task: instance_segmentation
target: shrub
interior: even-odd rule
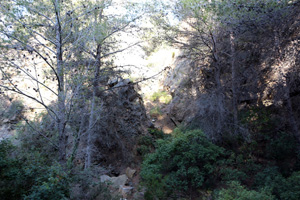
[[[177,130],[174,136],[166,139],[157,141],[157,148],[155,152],[151,154],[148,154],[142,165],[141,178],[142,176],[143,182],[147,188],[147,193],[145,194],[145,198],[150,199],[156,198],[163,199],[168,196],[175,195],[176,190],[183,193],[190,194],[197,189],[211,186],[211,182],[213,182],[216,177],[217,161],[223,153],[223,149],[211,143],[200,130],[195,130],[184,132]]]
[[[23,105],[22,101],[18,100],[13,101],[10,103],[3,98],[0,98],[0,119],[3,120],[5,119],[10,120],[18,120],[21,116],[24,109],[24,105]]]
[[[153,141],[152,137],[145,135],[147,136],[140,136],[138,139],[138,143],[139,145],[143,145],[152,146],[153,145]]]
[[[283,177],[280,173],[277,167],[269,167],[264,170],[256,175],[255,180],[255,186],[258,188],[266,187],[270,189],[273,193],[277,197],[282,200],[296,200],[300,199],[300,172],[295,172],[290,176],[286,178]]]
[[[151,101],[155,101],[159,100],[160,103],[169,104],[171,102],[172,98],[173,97],[166,92],[167,91],[160,91],[153,93],[151,97],[150,98]]]
[[[295,139],[291,134],[286,134],[288,133],[280,132],[282,133],[278,133],[276,137],[271,139],[267,145],[266,150],[266,152],[269,158],[278,160],[279,161],[296,157],[297,151],[297,143]]]
[[[162,113],[161,109],[157,106],[153,108],[152,108],[149,113],[151,117],[159,117],[157,116],[162,115]]]
[[[144,157],[146,154],[150,153],[151,150],[149,146],[143,145],[142,145],[137,148],[137,152],[140,156]]]
[[[220,172],[222,180],[223,181],[227,182],[228,181],[244,181],[248,178],[247,174],[237,169],[232,168],[228,167],[223,167],[225,168],[221,168]]]
[[[165,133],[161,130],[153,128],[149,128],[148,131],[148,133],[152,135],[155,139],[162,139],[168,135],[164,134]]]
[[[17,139],[22,142],[20,144],[21,151],[26,152],[38,152],[41,154],[40,157],[46,158],[49,160],[55,160],[58,156],[58,152],[53,144],[58,144],[58,136],[54,121],[48,114],[44,113],[40,113],[34,120],[30,121],[24,125],[18,126],[17,131]]]
[[[0,142],[0,193],[1,199],[5,200],[14,199],[20,199],[23,194],[27,189],[28,185],[22,185],[22,173],[19,169],[22,167],[22,163],[19,161],[10,157],[10,155],[14,148],[10,141],[6,141],[8,140],[4,140]]]
[[[22,152],[14,152],[16,149],[9,141],[0,141],[0,195],[2,200],[19,199],[25,199],[36,200],[40,199],[47,200],[47,199],[56,200],[66,199],[69,195],[69,180],[68,176],[61,168],[59,164],[48,165],[40,155],[39,153],[33,152],[22,154]]]
[[[113,196],[110,192],[109,188],[108,188],[106,183],[103,183],[99,180],[95,179],[95,173],[98,173],[92,169],[87,169],[89,170],[80,171],[75,174],[72,178],[73,178],[73,182],[71,195],[70,200],[81,200],[85,199],[92,200],[98,199],[99,200],[120,200],[120,196],[118,199],[118,196]]]
[[[280,194],[279,195],[281,200],[299,200],[300,198],[300,172],[294,172],[291,176],[284,180],[283,181],[281,185],[278,185],[278,190]]]
[[[261,166],[254,161],[249,155],[245,155],[241,153],[237,153],[230,151],[226,150],[226,157],[227,158],[222,161],[223,162],[222,166],[220,170],[220,173],[222,181],[226,182],[233,181],[240,181],[238,182],[244,183],[251,177],[261,170]]]
[[[263,170],[255,175],[254,180],[254,184],[255,188],[267,187],[273,190],[279,185],[281,185],[284,178],[280,173],[278,169],[278,167],[274,167],[268,167]]]
[[[51,166],[42,165],[38,166],[38,165],[31,166],[26,170],[30,173],[34,173],[36,174],[32,174],[34,179],[34,183],[30,190],[29,191],[27,196],[26,194],[24,200],[38,200],[42,199],[47,200],[47,199],[52,200],[60,200],[67,199],[69,196],[69,185],[70,181],[67,173],[65,173],[62,169],[59,164],[55,164]]]
[[[154,140],[151,136],[145,135],[143,135],[138,138],[138,143],[139,147],[137,148],[137,152],[140,156],[144,157],[147,154],[151,152],[151,148],[152,150],[154,146]]]
[[[217,195],[216,199],[219,200],[273,200],[274,198],[270,193],[269,191],[265,189],[259,192],[254,190],[248,190],[242,186],[241,186],[239,182],[234,181],[229,184],[229,188],[225,189],[222,189]]]

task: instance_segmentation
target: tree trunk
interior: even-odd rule
[[[230,36],[231,54],[231,59],[232,81],[232,99],[233,115],[234,133],[235,134],[237,134],[238,128],[238,113],[237,96],[237,83],[236,79],[237,79],[236,73],[237,71],[235,61],[235,44],[234,42],[235,38],[234,33],[235,32],[231,31]]]
[[[216,134],[218,138],[222,137],[222,132],[225,119],[224,102],[223,89],[221,81],[221,67],[217,49],[217,46],[216,39],[213,33],[212,32],[210,33],[213,44],[213,56],[215,64],[215,72],[214,77],[216,84],[217,88],[216,89],[216,99],[217,103],[216,104],[218,115],[216,119]]]
[[[216,124],[217,136],[220,137],[222,136],[223,124],[224,120],[224,107],[223,94],[223,90],[220,78],[221,65],[220,67],[219,63],[216,63],[217,67],[216,65],[215,79],[217,87],[216,98],[217,104],[218,116],[216,122]]]
[[[57,63],[58,85],[58,106],[57,125],[59,137],[59,152],[60,156],[59,159],[62,164],[64,164],[66,160],[66,151],[67,137],[65,131],[66,115],[65,117],[66,112],[65,101],[64,78],[64,67],[63,60],[62,39],[62,34],[60,18],[60,4],[59,0],[56,0],[55,3],[56,25],[55,24],[56,34],[56,53]]]
[[[101,44],[97,44],[96,61],[96,65],[93,82],[93,91],[91,103],[91,107],[90,114],[88,130],[87,141],[86,153],[85,162],[85,168],[87,169],[91,167],[92,160],[93,140],[92,142],[94,131],[94,127],[96,122],[95,119],[96,96],[97,96],[98,89],[99,75],[100,77],[101,60],[102,46]],[[102,8],[99,12],[99,17],[95,17],[95,24],[99,23],[98,22],[98,18],[101,22],[102,18],[103,10]],[[103,1],[100,2],[103,3]]]
[[[298,145],[299,147],[300,145],[300,135],[297,121],[295,116],[294,113],[292,105],[292,101],[290,95],[290,78],[288,74],[288,77],[285,78],[286,84],[285,91],[285,95],[287,106],[288,116],[289,122],[293,132],[294,137],[297,139]]]
[[[292,105],[292,102],[290,94],[290,84],[292,80],[291,74],[284,71],[282,65],[280,68],[281,72],[280,72],[282,77],[284,90],[284,98],[286,102],[286,107],[288,114],[288,120],[290,125],[293,132],[294,137],[297,139],[298,144],[298,148],[300,148],[300,134],[296,117],[295,117]],[[280,35],[278,30],[274,30],[275,53],[276,58],[278,63],[276,64],[280,65],[283,61],[283,57],[281,49],[280,42],[281,35]]]
[[[85,169],[90,168],[92,161],[92,156],[93,142],[92,142],[94,130],[95,120],[95,116],[96,98],[98,87],[98,82],[100,74],[101,60],[101,46],[100,43],[97,47],[97,58],[96,56],[97,61],[93,82],[93,91],[91,103],[91,107],[90,114],[88,131],[87,140],[86,154],[85,163]]]

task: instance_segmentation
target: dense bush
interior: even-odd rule
[[[0,120],[2,121],[6,120],[11,121],[17,121],[22,115],[23,109],[24,111],[24,106],[21,100],[15,100],[11,102],[2,97],[0,97]],[[2,123],[1,121],[0,124]]]
[[[29,152],[35,151],[40,153],[40,156],[48,160],[55,160],[58,156],[58,152],[55,145],[58,143],[58,136],[54,121],[48,114],[44,113],[39,113],[35,118],[24,125],[21,125],[16,129],[17,133],[17,139],[22,142],[19,145],[23,152]]]
[[[97,174],[97,169],[96,171],[89,169],[87,170],[82,170],[78,172],[74,175],[72,180],[73,184],[71,187],[72,188],[70,198],[70,200],[96,200],[94,199],[101,200],[120,200],[120,197],[112,195],[106,183],[103,183],[99,180],[95,179],[95,174]]]
[[[69,183],[70,181],[67,174],[61,168],[59,164],[54,163],[51,165],[47,165],[39,153],[34,152],[23,154],[20,152],[15,152],[16,148],[8,141],[0,141],[0,195],[3,200],[21,199],[40,200],[40,199],[47,200],[57,200],[66,199],[69,195]]]
[[[268,190],[263,190],[259,192],[257,191],[251,190],[247,190],[245,187],[241,186],[239,182],[234,181],[229,184],[229,188],[225,189],[222,189],[218,194],[216,198],[218,200],[273,200],[274,198],[270,193]]]
[[[28,185],[24,184],[23,186],[21,179],[25,179],[23,178],[22,177],[22,171],[18,170],[23,166],[21,162],[15,159],[10,158],[9,154],[13,149],[13,147],[11,143],[7,141],[1,141],[0,146],[0,194],[1,198],[5,200],[5,199],[9,200],[10,199],[20,199],[25,192],[27,189],[28,191]]]
[[[148,131],[148,133],[154,137],[156,139],[162,139],[168,136],[165,134],[164,133],[162,130],[155,129],[149,128]]]
[[[138,145],[137,151],[138,155],[142,156],[143,157],[147,154],[154,150],[155,140],[158,139],[162,139],[167,137],[167,135],[163,133],[163,131],[153,128],[149,128],[148,131],[149,135],[143,135],[138,138]]]
[[[216,178],[216,172],[218,168],[218,160],[223,154],[223,149],[211,143],[200,130],[195,130],[184,132],[176,130],[173,137],[157,141],[157,148],[155,152],[147,156],[142,165],[141,177],[143,178],[143,181],[147,188],[147,192],[145,195],[146,199],[151,199],[156,198],[163,199],[169,196],[176,196],[176,192],[191,194],[201,188],[206,188],[212,185]]]
[[[278,189],[280,193],[279,195],[281,200],[299,200],[300,198],[300,172],[294,172],[291,176],[286,179],[283,180],[282,185],[280,185],[279,184]]]
[[[260,188],[265,187],[269,188],[278,199],[285,200],[296,200],[300,199],[300,172],[295,172],[290,176],[286,178],[282,176],[279,171],[278,167],[269,167],[264,170],[256,175],[255,180],[255,182],[256,188]]]
[[[154,93],[153,94],[150,98],[151,101],[157,101],[157,99],[160,103],[169,104],[171,102],[172,98],[171,94],[170,96],[166,91],[158,91]]]
[[[269,143],[268,143],[266,148],[266,152],[269,158],[279,160],[283,160],[287,158],[289,158],[296,157],[297,151],[297,143],[294,137],[290,134],[284,133],[285,132],[281,133],[278,133],[275,138],[270,139]]]

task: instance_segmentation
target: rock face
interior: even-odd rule
[[[112,187],[117,188],[123,187],[126,183],[128,179],[129,178],[125,175],[121,175],[117,177],[112,177],[110,180],[112,184]]]
[[[127,186],[120,186],[119,191],[119,193],[123,196],[121,197],[126,198],[130,195],[131,195],[132,191],[133,191],[133,187]]]
[[[104,175],[100,176],[100,181],[103,183],[107,183],[113,188],[118,189],[122,186],[125,186],[126,182],[127,184],[128,178],[125,174],[123,175],[121,175],[117,177],[111,177],[107,175]]]
[[[289,10],[291,12],[289,17],[280,19],[281,26],[278,26],[278,22],[274,21],[270,23],[270,27],[278,27],[278,32],[286,33],[284,37],[280,38],[280,42],[274,45],[274,38],[281,37],[276,35],[272,28],[261,32],[265,28],[264,25],[258,23],[256,28],[251,28],[247,27],[243,32],[249,32],[246,34],[239,34],[235,36],[237,40],[241,41],[235,50],[233,58],[236,64],[232,63],[228,55],[214,54],[204,57],[201,56],[194,59],[194,53],[189,56],[189,51],[179,59],[173,66],[165,80],[164,84],[173,97],[167,112],[176,123],[181,122],[194,128],[201,128],[210,139],[217,140],[221,139],[223,133],[231,129],[232,125],[240,121],[233,118],[232,115],[237,110],[242,113],[248,109],[257,106],[264,107],[275,106],[281,112],[282,124],[287,124],[291,129],[295,136],[299,138],[299,119],[300,114],[298,106],[300,90],[299,91],[300,75],[300,55],[299,50],[300,46],[299,37],[300,33],[299,24],[299,3],[295,7]],[[215,37],[218,42],[219,53],[229,51],[228,36],[221,33]],[[239,127],[241,134],[244,134],[246,127],[241,128]],[[190,38],[191,42],[199,38]],[[247,138],[247,134],[242,137]]]
[[[165,110],[169,118],[171,118],[176,125],[180,124],[182,122],[187,122],[194,117],[197,113],[197,91],[191,83],[188,82],[191,80],[191,74],[194,74],[191,60],[185,59],[177,59],[172,68],[169,72],[165,78],[164,83],[164,87],[172,96],[172,100]]]
[[[137,91],[139,89],[128,79],[123,80],[115,79],[110,81],[107,87],[103,92],[99,92],[98,98],[101,105],[100,111],[97,117],[99,118],[98,122],[95,126],[94,145],[96,153],[93,156],[93,163],[100,163],[105,166],[105,164],[115,166],[122,165],[134,161],[134,150],[136,139],[139,135],[145,133],[147,129],[148,120],[142,98]]]
[[[100,175],[100,180],[102,183],[110,181],[110,179],[112,178],[107,175],[102,175],[101,177]]]
[[[128,181],[128,178],[126,174],[115,177],[110,177],[106,175],[102,175],[100,178],[101,182],[103,183],[107,183],[111,190],[111,192],[116,193],[120,195],[124,198],[126,198],[130,195],[132,194],[134,188],[130,186],[127,185]],[[135,173],[135,170],[132,170],[130,172],[131,176],[133,172],[134,171]]]

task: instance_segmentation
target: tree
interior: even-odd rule
[[[5,69],[1,69],[3,76],[9,83],[9,85],[2,84],[1,87],[25,96],[37,102],[43,106],[56,122],[56,126],[59,137],[59,142],[56,147],[59,151],[59,158],[63,164],[66,159],[66,150],[67,138],[65,130],[67,120],[67,106],[66,102],[67,98],[65,76],[65,49],[67,40],[69,39],[71,30],[69,28],[72,22],[66,21],[67,17],[62,15],[64,4],[68,4],[57,0],[49,2],[45,1],[38,2],[20,1],[4,1],[1,7],[1,12],[5,14],[5,18],[1,25],[1,33],[3,36],[1,39],[2,46],[7,48],[6,55],[2,55],[2,59],[9,68],[15,71],[23,73],[33,79],[36,85],[34,89],[39,95],[39,97],[35,97],[25,91],[21,90],[15,81],[13,81]],[[39,80],[37,72],[37,66],[35,62],[36,59],[43,61],[47,67],[51,68],[51,73],[54,74],[57,86],[55,91],[51,88]],[[57,109],[53,109],[46,105],[44,98],[41,92],[41,87],[44,87],[52,92],[57,98]],[[27,59],[29,55],[32,59],[32,63],[35,73],[33,74],[27,71],[21,63]],[[23,57],[19,56],[23,53]]]
[[[112,2],[99,1],[98,3],[99,7],[93,11],[93,18],[88,21],[86,25],[91,30],[91,34],[89,34],[85,41],[81,46],[86,56],[91,58],[93,63],[93,78],[91,79],[92,91],[92,95],[90,105],[91,106],[89,116],[87,135],[87,139],[85,161],[85,167],[88,168],[92,165],[92,158],[94,134],[94,127],[99,117],[96,117],[96,102],[101,91],[101,87],[105,87],[109,77],[117,74],[113,72],[115,67],[112,62],[111,56],[114,56],[140,43],[140,41],[127,44],[123,44],[117,35],[128,33],[134,29],[139,29],[134,23],[146,13],[144,11],[140,11],[135,14],[128,13],[121,17],[114,14],[106,14],[104,10],[106,8],[112,4]],[[133,13],[136,7],[131,7]],[[107,81],[101,83],[101,78]],[[102,75],[108,73],[109,75]]]
[[[284,1],[238,1],[234,0],[230,1],[188,0],[180,0],[173,9],[173,15],[182,21],[176,27],[165,18],[159,18],[162,29],[165,31],[165,38],[171,43],[179,46],[184,52],[183,58],[191,61],[191,72],[188,77],[189,80],[184,80],[183,83],[188,82],[192,83],[192,87],[197,88],[199,103],[203,105],[198,115],[199,121],[207,121],[200,125],[210,137],[220,138],[224,133],[244,134],[247,138],[247,129],[240,123],[239,110],[239,105],[243,102],[252,101],[263,102],[259,99],[266,90],[266,69],[262,69],[261,65],[249,65],[249,60],[253,59],[254,62],[260,62],[257,55],[262,55],[266,47],[262,45],[262,40],[266,41],[270,40],[269,36],[273,37],[273,31],[265,31],[274,28],[274,25],[279,23],[278,18],[281,21],[288,19],[287,11],[294,2]],[[255,50],[249,51],[250,46]],[[252,79],[248,79],[250,75]]]
[[[110,77],[116,76],[115,69],[122,73],[120,66],[114,66],[113,61],[114,56],[140,43],[139,42],[126,43],[122,41],[122,34],[131,34],[130,32],[139,30],[136,21],[142,17],[147,11],[144,5],[141,10],[138,4],[125,4],[119,9],[132,9],[122,15],[111,13],[110,9],[117,5],[112,1],[99,0],[95,1],[74,1],[70,0],[64,1],[57,0],[51,1],[32,2],[27,0],[17,0],[12,3],[6,0],[1,6],[3,17],[0,30],[1,36],[2,61],[6,65],[0,69],[4,80],[0,86],[8,91],[17,93],[33,100],[44,107],[54,121],[58,136],[56,142],[50,142],[54,147],[59,150],[60,160],[62,164],[75,158],[80,140],[86,139],[85,163],[86,168],[90,168],[92,161],[92,148],[94,128],[101,116],[101,106],[96,106],[101,100],[98,95],[107,89],[107,83]],[[39,95],[30,94],[29,87],[23,88],[18,82],[20,77],[26,75],[34,85],[33,91]],[[49,91],[53,94],[56,100],[55,105],[50,105],[46,99]],[[93,87],[91,97],[88,96],[89,85]],[[36,131],[45,138],[49,137],[42,131]],[[75,113],[80,113],[82,117],[77,117]]]

